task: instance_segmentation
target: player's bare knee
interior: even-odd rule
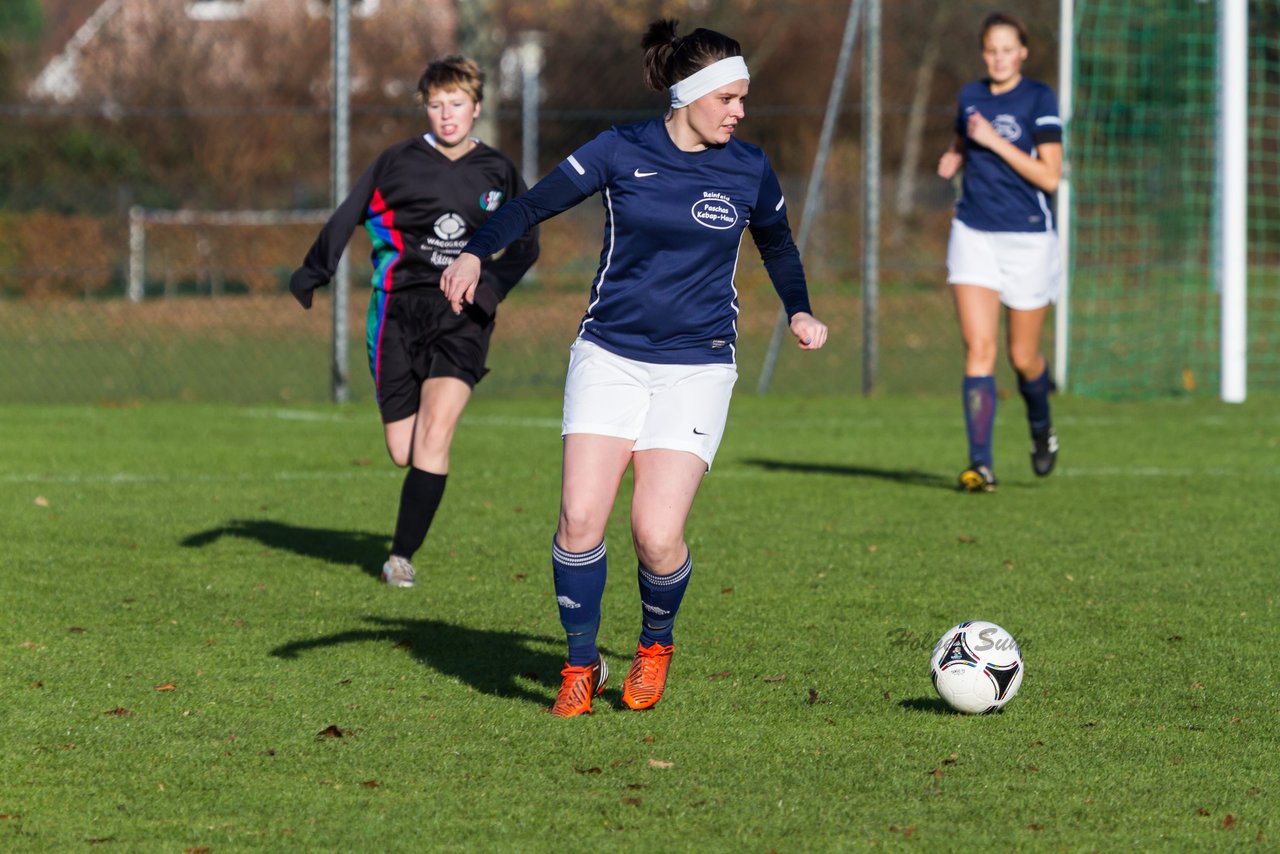
[[[1035,379],[1043,370],[1039,351],[1033,348],[1025,349],[1011,348],[1009,356],[1010,364],[1019,376],[1028,379]]]
[[[994,370],[997,354],[997,348],[995,342],[983,340],[966,343],[966,367],[979,369],[985,374],[989,374]]]
[[[633,541],[638,561],[655,572],[661,573],[664,569],[677,567],[683,561],[685,550],[682,532],[666,530],[656,526],[633,525]]]
[[[557,539],[561,547],[571,552],[585,551],[598,545],[603,538],[603,522],[587,507],[576,508],[564,505],[561,510]]]
[[[444,432],[435,432],[429,431],[416,440],[414,446],[414,459],[421,465],[431,463],[438,467],[442,461],[447,461],[453,435],[452,431]]]

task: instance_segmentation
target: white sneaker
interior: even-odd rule
[[[397,587],[410,588],[415,586],[415,569],[408,559],[395,555],[391,555],[383,566],[382,577],[387,584]]]

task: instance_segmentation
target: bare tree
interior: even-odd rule
[[[901,159],[899,164],[893,226],[890,238],[891,246],[900,246],[910,217],[914,210],[916,179],[919,172],[927,113],[931,102],[931,89],[935,70],[942,55],[943,37],[952,21],[954,8],[949,2],[936,5],[916,68]]]
[[[486,75],[491,103],[486,104],[473,128],[474,134],[491,145],[498,145],[497,100],[497,75],[505,34],[496,21],[494,0],[467,0],[457,4],[457,45],[458,51],[477,62]]]

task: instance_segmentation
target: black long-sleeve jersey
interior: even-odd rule
[[[454,161],[444,156],[422,135],[389,147],[373,162],[322,229],[301,266],[291,275],[290,290],[308,303],[311,291],[330,282],[355,227],[363,223],[372,241],[373,287],[389,293],[400,290],[438,287],[443,270],[455,259],[471,235],[506,201],[518,196],[527,189],[510,158],[479,141],[471,151]],[[475,296],[475,305],[492,317],[501,301],[537,259],[539,247],[536,227],[525,234],[502,254],[486,260]]]

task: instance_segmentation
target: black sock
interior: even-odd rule
[[[443,495],[448,474],[436,474],[410,467],[403,483],[397,520],[391,553],[409,559],[422,546]]]
[[[1031,381],[1018,377],[1019,390],[1026,404],[1028,421],[1032,435],[1047,431],[1051,425],[1049,395],[1054,387],[1047,364],[1040,376]]]

